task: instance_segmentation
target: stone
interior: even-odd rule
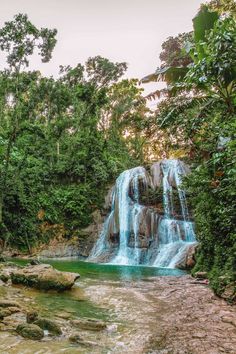
[[[38,265],[42,263],[40,261],[36,259],[32,259],[29,263],[31,265]]]
[[[72,244],[66,242],[66,241],[64,242],[58,242],[55,244],[47,245],[47,248],[42,250],[39,254],[40,254],[41,257],[50,258],[77,257],[78,257],[79,250],[78,249],[78,244]]]
[[[16,332],[23,337],[26,338],[34,340],[40,340],[44,337],[44,333],[42,329],[38,326],[34,324],[22,323],[24,324],[19,324],[16,329]]]
[[[22,269],[14,270],[11,273],[11,279],[13,284],[21,284],[25,286],[36,288],[42,290],[51,290],[62,291],[71,289],[75,282],[80,276],[79,274],[75,273],[65,272],[61,272],[55,269],[51,265],[45,264],[40,264],[38,265],[29,265]]]
[[[236,282],[232,282],[225,286],[223,293],[220,296],[227,301],[234,304],[236,303]]]
[[[235,328],[236,326],[236,319],[233,317],[228,317],[224,316],[223,318],[222,316],[222,321],[226,323],[228,323],[234,326]]]
[[[0,280],[5,283],[7,283],[10,278],[10,276],[4,273],[0,274]]]
[[[54,335],[61,335],[62,333],[62,331],[59,325],[54,321],[44,318],[38,318],[37,320],[33,322],[33,323],[41,328],[41,329],[49,331],[49,333],[53,334]]]
[[[21,309],[18,307],[8,307],[7,310],[9,310],[11,313],[12,314],[16,313],[21,312]]]
[[[26,317],[27,324],[28,323],[32,323],[38,319],[38,313],[35,311],[29,311],[31,312],[27,312]]]
[[[197,278],[202,279],[207,279],[207,272],[199,272],[201,271],[197,272],[193,275]]]
[[[195,261],[195,256],[198,245],[197,242],[196,244],[190,245],[185,253],[183,253],[182,258],[176,265],[176,268],[186,270],[192,269],[194,266],[196,262]]]
[[[4,256],[0,255],[0,261],[1,263],[6,262],[6,258]]]
[[[3,320],[4,318],[5,317],[11,315],[11,311],[7,309],[1,309],[0,312],[0,320]]]
[[[106,323],[100,320],[98,320],[90,318],[83,318],[79,319],[73,320],[72,319],[71,324],[74,326],[84,330],[100,331],[105,329],[107,328]]]
[[[17,302],[8,300],[0,300],[0,308],[3,307],[3,308],[10,307],[20,307],[20,306]]]
[[[97,346],[97,343],[95,342],[85,340],[80,334],[81,333],[76,333],[72,334],[69,338],[70,342],[74,343],[87,347],[92,347]]]

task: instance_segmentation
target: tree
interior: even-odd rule
[[[193,208],[196,225],[197,237],[200,242],[196,265],[193,271],[203,270],[208,272],[211,285],[218,294],[222,294],[227,284],[232,290],[229,300],[233,302],[236,296],[235,289],[236,274],[235,253],[236,238],[235,229],[236,188],[235,181],[236,162],[235,125],[236,103],[236,50],[236,27],[232,4],[232,2],[212,1],[209,6],[203,5],[193,20],[193,43],[186,46],[186,51],[191,56],[193,63],[181,72],[178,67],[173,66],[155,73],[156,77],[167,81],[168,85],[164,99],[158,104],[156,115],[156,129],[163,129],[165,134],[179,132],[181,139],[177,145],[177,149],[185,148],[185,157],[192,167],[192,172],[185,181],[185,186],[189,194],[189,199]],[[172,57],[170,62],[175,63]],[[225,15],[219,17],[220,13]]]
[[[35,49],[39,50],[38,54],[42,57],[42,62],[48,62],[51,58],[53,50],[56,44],[56,40],[55,37],[57,33],[57,29],[50,30],[46,28],[37,29],[29,20],[27,14],[19,14],[14,17],[14,21],[6,22],[3,28],[0,29],[0,49],[7,52],[7,62],[11,70],[18,73],[20,69],[29,65],[29,61],[28,57],[34,53]]]
[[[5,227],[2,221],[2,212],[4,205],[4,197],[6,190],[6,186],[11,155],[14,143],[20,131],[20,125],[22,122],[22,103],[24,92],[22,88],[24,85],[24,76],[20,74],[21,69],[29,65],[29,61],[28,57],[32,55],[37,48],[38,50],[43,62],[48,62],[51,58],[52,52],[56,42],[55,38],[57,31],[45,28],[37,29],[28,19],[27,15],[19,14],[15,16],[13,21],[4,23],[6,24],[0,30],[0,50],[7,52],[7,62],[9,66],[9,70],[2,74],[2,78],[5,85],[5,94],[3,91],[3,96],[7,99],[12,98],[12,104],[5,106],[7,112],[8,126],[8,131],[5,142],[5,150],[0,179],[0,223],[3,231]],[[3,109],[1,112],[1,121],[5,120],[6,116],[2,117],[5,113]]]

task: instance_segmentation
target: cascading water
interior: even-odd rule
[[[142,264],[151,265],[159,267],[175,267],[187,254],[190,247],[196,243],[193,223],[190,221],[185,192],[182,188],[182,176],[185,176],[189,171],[186,165],[178,160],[163,160],[154,164],[151,168],[151,175],[142,167],[138,167],[125,171],[117,178],[115,187],[113,191],[111,211],[104,224],[103,230],[97,242],[94,246],[88,260],[93,261],[105,262],[115,264],[133,265]],[[152,205],[143,205],[140,200],[141,196],[147,192],[148,188],[155,190],[160,190],[161,186],[163,189],[163,208],[162,212]],[[179,210],[176,210],[176,195],[178,196],[179,206]]]

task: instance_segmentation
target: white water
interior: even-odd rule
[[[118,253],[112,261],[113,264],[122,264],[126,265],[139,263],[139,253],[137,247],[137,237],[139,228],[137,223],[139,222],[138,217],[141,206],[138,204],[139,200],[139,181],[141,180],[144,186],[147,184],[146,171],[143,167],[138,167],[123,172],[118,178],[116,182],[115,195],[115,199],[118,199],[119,227],[119,235],[120,239]],[[134,250],[128,249],[128,241],[132,230],[134,231],[135,239],[135,245]],[[133,192],[133,197],[134,201],[132,201],[129,195],[130,191],[130,187]]]
[[[164,160],[159,163],[154,164],[152,167],[153,180],[144,167],[138,167],[125,171],[117,178],[115,187],[113,193],[113,198],[111,211],[104,224],[103,230],[90,255],[89,260],[94,261],[104,261],[114,264],[132,265],[143,264],[161,267],[173,267],[185,257],[189,249],[196,241],[193,224],[190,220],[185,191],[182,188],[182,177],[188,173],[188,169],[183,163],[178,160]],[[163,188],[163,203],[164,215],[160,216],[155,209],[140,204],[140,194],[147,189],[148,186],[152,188],[159,188],[160,184]],[[175,218],[176,209],[173,200],[174,189],[178,191],[179,203],[181,207],[181,221]],[[118,235],[119,243],[111,245],[110,237],[112,233]]]

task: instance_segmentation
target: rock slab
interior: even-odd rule
[[[42,290],[50,290],[63,291],[71,289],[75,282],[80,276],[78,273],[62,272],[55,269],[50,265],[46,264],[40,264],[38,265],[29,265],[24,268],[20,269],[13,270],[10,275],[13,284],[21,284],[25,286],[36,288]]]

